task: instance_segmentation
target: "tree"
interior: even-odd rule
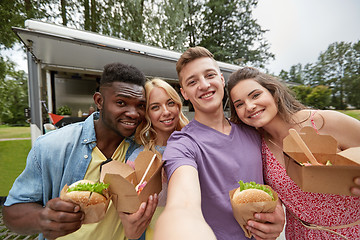
[[[2,0],[4,1],[0,1],[0,33],[1,31],[0,38],[0,50],[4,48],[9,48],[13,47],[16,42],[18,41],[16,36],[12,31],[11,27],[14,26],[23,27],[24,25],[25,18],[26,18],[23,12],[24,12],[24,8],[20,2],[20,1],[16,0],[12,1],[8,1]]]
[[[281,79],[285,82],[290,82],[289,72],[285,71],[286,70],[281,70],[279,74],[280,79]]]
[[[283,80],[288,83],[304,84],[302,66],[299,62],[299,64],[291,66],[289,72],[282,70],[281,71],[279,75],[281,78]]]
[[[296,76],[301,76],[302,82],[312,87],[320,86],[321,85],[326,86],[331,90],[332,96],[330,105],[338,109],[345,109],[350,105],[355,107],[359,107],[360,97],[360,84],[359,80],[360,72],[360,41],[353,43],[337,42],[330,44],[326,51],[322,52],[315,63],[311,64],[306,64],[303,69],[296,67],[300,64],[291,66],[290,73],[283,70],[280,72],[280,76],[287,81],[296,80]]]
[[[187,34],[187,38],[188,46],[190,47],[194,47],[200,44],[201,38],[201,33],[202,17],[201,12],[203,8],[203,4],[196,0],[187,0],[187,11],[185,11],[185,18],[184,20],[185,26],[184,30]]]
[[[23,71],[15,71],[15,64],[9,60],[4,60],[1,56],[0,61],[0,123],[15,124],[25,124],[24,110],[28,105],[28,99],[27,82],[26,73]]]
[[[289,73],[289,80],[294,83],[303,84],[304,82],[302,78],[302,66],[299,62],[299,64],[291,66]]]
[[[9,1],[5,0],[0,0],[0,33],[0,50],[7,48],[7,49],[11,48],[20,41],[18,39],[12,30],[12,27],[24,27],[24,23],[26,19],[34,18],[37,19],[49,19],[52,17],[49,13],[52,9],[53,0],[13,0]]]
[[[146,18],[144,23],[145,35],[146,43],[152,45],[158,46],[167,49],[178,51],[184,51],[184,43],[186,42],[187,32],[183,30],[186,28],[186,24],[185,20],[187,15],[188,7],[186,0],[169,0],[167,1],[159,1],[151,5],[147,5],[145,9],[145,14]]]
[[[204,19],[201,26],[202,34],[200,45],[201,45],[207,48],[213,53],[216,60],[237,64],[250,64],[260,67],[264,67],[264,63],[269,59],[274,57],[274,55],[268,52],[269,46],[266,40],[264,40],[263,35],[266,31],[262,29],[260,25],[252,17],[252,10],[257,4],[257,0],[234,0],[230,1],[226,0],[220,0],[214,1],[210,0],[205,3],[203,13]]]
[[[345,84],[344,89],[347,95],[347,103],[354,107],[358,109],[360,109],[360,75],[355,75],[353,76],[346,76],[344,79]]]

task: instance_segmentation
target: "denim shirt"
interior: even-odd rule
[[[83,122],[76,123],[65,126],[60,129],[53,131],[41,136],[37,139],[28,155],[25,169],[15,181],[6,199],[5,206],[9,206],[18,203],[28,203],[35,202],[44,206],[49,200],[60,196],[60,192],[65,184],[69,185],[76,181],[84,179],[85,174],[91,161],[92,150],[96,145],[96,137],[94,125],[94,119],[99,118],[99,113],[95,112]],[[126,154],[126,160],[138,146],[131,138],[124,139],[130,144]]]

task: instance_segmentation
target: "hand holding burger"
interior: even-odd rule
[[[99,183],[95,183],[91,181],[87,180],[81,180],[74,183],[69,186],[65,185],[59,197],[63,200],[72,202],[79,205],[81,210],[85,213],[84,223],[92,223],[100,221],[105,215],[109,202],[110,198],[107,191],[109,184]]]
[[[234,189],[229,192],[230,201],[232,208],[234,217],[244,231],[246,237],[251,238],[252,236],[251,232],[245,228],[249,220],[254,220],[254,214],[262,212],[274,212],[277,205],[278,198],[276,193],[267,185],[257,184],[254,182],[250,182],[244,183],[243,181],[239,181],[240,186],[238,188]]]

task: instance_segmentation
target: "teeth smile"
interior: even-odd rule
[[[213,95],[212,91],[211,93],[209,93],[205,95],[201,96],[201,98],[205,98],[209,97]]]
[[[129,122],[121,122],[124,123],[126,125],[133,126],[137,124],[130,122]]]
[[[171,118],[170,120],[165,120],[160,122],[169,123],[173,120]]]
[[[260,113],[261,115],[262,111],[258,111],[258,112],[248,117],[252,118],[255,117],[257,117]]]

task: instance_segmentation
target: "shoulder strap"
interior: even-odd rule
[[[317,111],[316,110],[312,112],[314,113],[311,114],[310,120],[313,127],[316,131],[319,135],[318,129],[315,123],[314,119],[314,115],[315,115]]]

